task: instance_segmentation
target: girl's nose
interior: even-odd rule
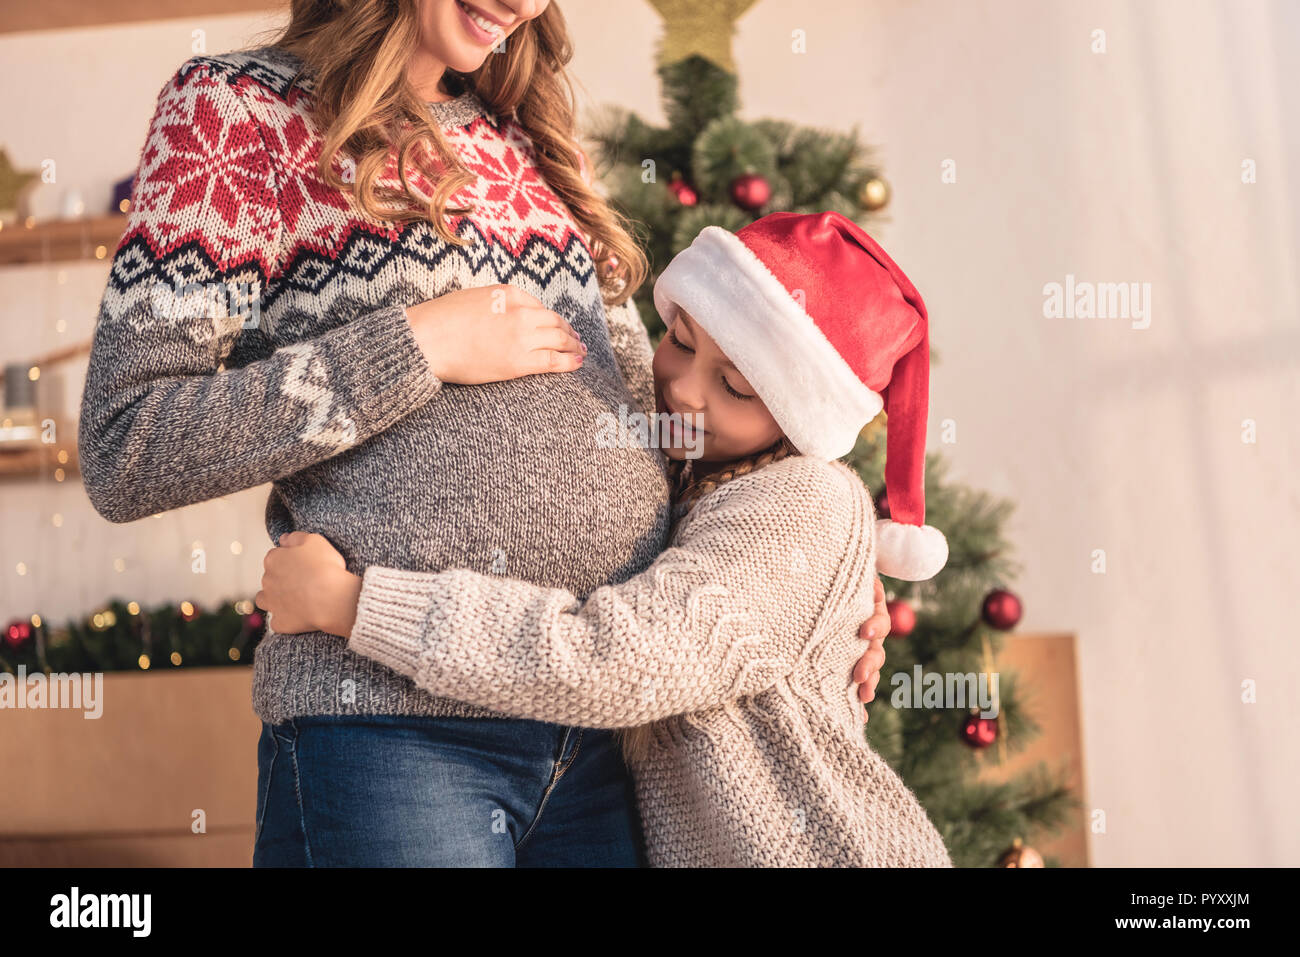
[[[686,373],[675,378],[665,386],[665,393],[671,406],[679,413],[693,413],[702,411],[704,404],[701,384],[696,376]]]

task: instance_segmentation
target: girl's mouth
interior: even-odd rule
[[[456,0],[456,4],[461,14],[462,22],[470,36],[478,43],[486,45],[496,45],[505,35],[505,31],[502,25],[492,20],[476,8],[470,6],[460,0]]]
[[[693,447],[709,434],[708,430],[697,427],[691,423],[698,419],[698,414],[684,413],[677,413],[661,395],[659,401],[665,417],[670,439],[674,447]]]
[[[679,422],[677,418],[670,418],[668,422],[669,434],[674,447],[687,448],[693,448],[707,433],[703,430],[697,429],[690,425],[684,418]]]

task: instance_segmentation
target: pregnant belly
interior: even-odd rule
[[[612,448],[601,418],[631,400],[621,382],[580,374],[536,376],[473,387],[448,386],[424,408],[354,449],[277,484],[268,520],[272,536],[293,527],[323,533],[340,549],[354,573],[374,564],[425,571],[462,567],[567,589],[582,597],[603,583],[625,580],[649,565],[666,544],[668,528],[668,484],[659,452],[622,443]]]

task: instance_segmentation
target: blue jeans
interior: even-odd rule
[[[631,782],[613,733],[526,720],[376,715],[304,716],[276,725],[264,723],[258,745],[257,826],[253,866],[643,867],[644,859]]]

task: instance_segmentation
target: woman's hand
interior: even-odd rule
[[[445,383],[476,384],[512,379],[536,373],[573,371],[581,367],[587,349],[570,324],[531,295],[507,283],[458,290],[405,309],[418,344],[434,374]]]
[[[873,700],[885,659],[883,640],[889,634],[891,623],[887,608],[883,585],[877,575],[874,588],[875,609],[872,616],[860,626],[859,636],[868,643],[868,648],[855,667],[852,680],[858,684],[858,696],[861,703],[867,703]]]
[[[349,637],[355,620],[362,583],[362,578],[348,572],[342,555],[320,534],[294,531],[280,537],[278,546],[266,553],[261,589],[255,597],[255,604],[271,614],[270,628],[277,633],[291,634],[309,631],[318,631]]]

